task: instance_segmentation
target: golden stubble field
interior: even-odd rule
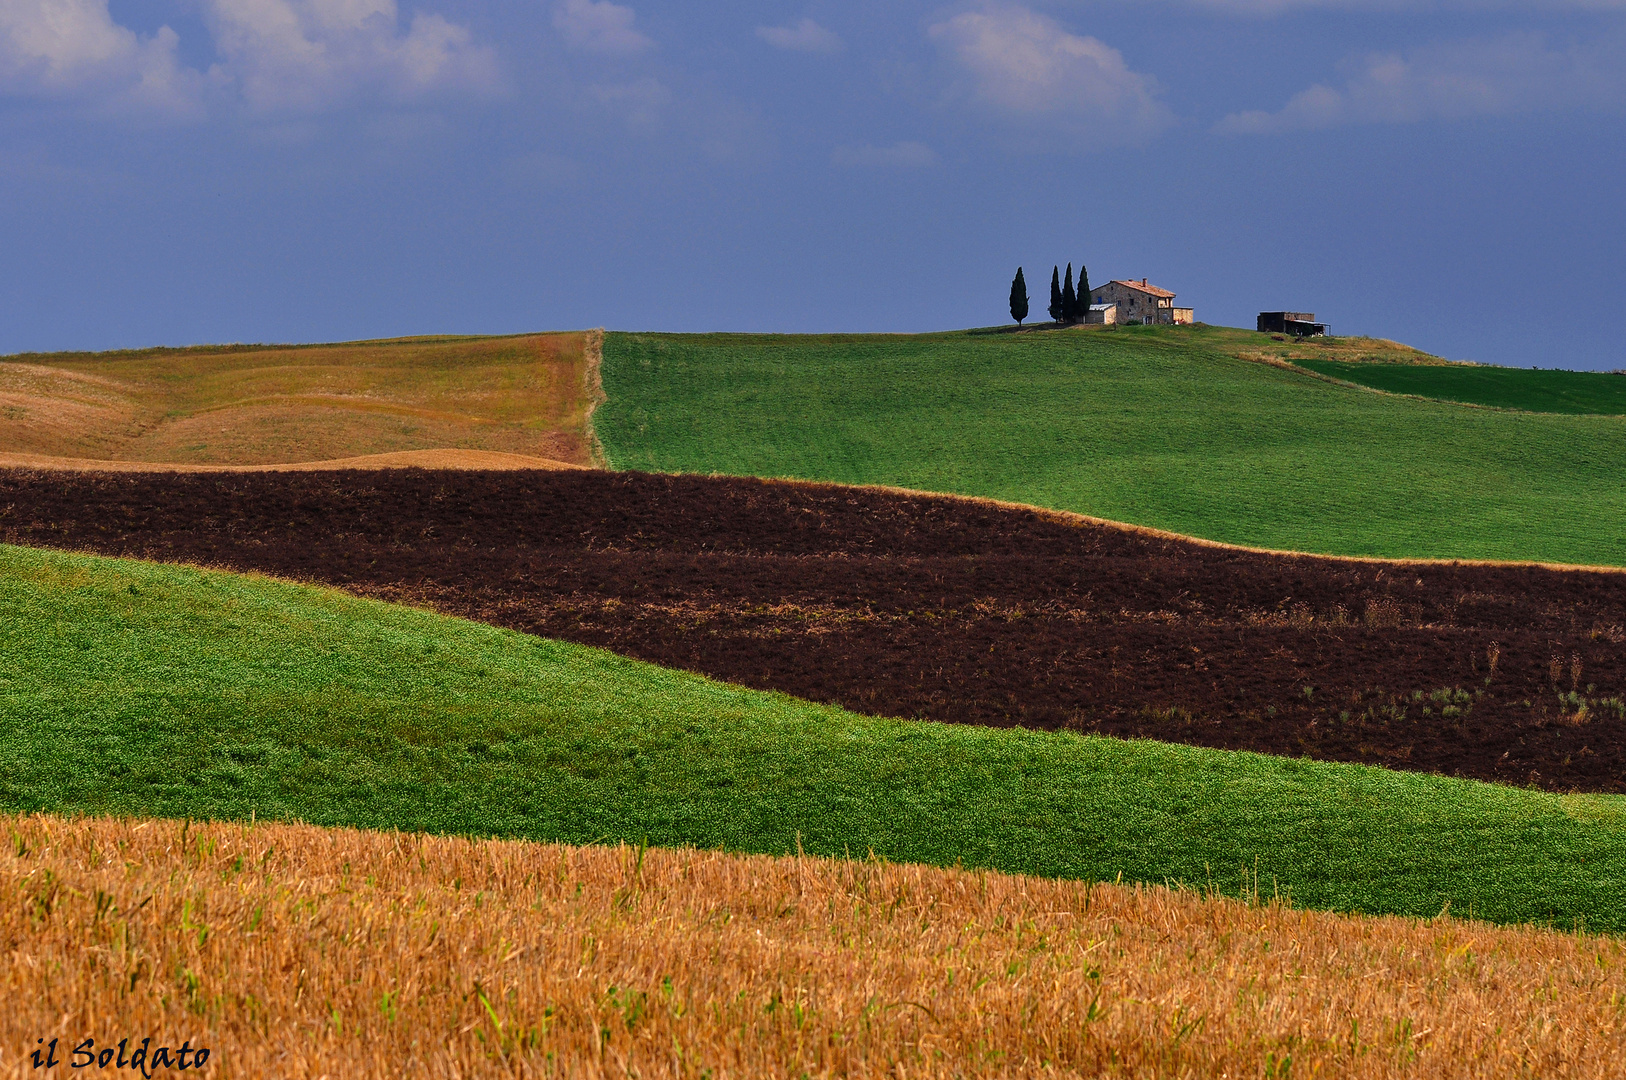
[[[183,464],[244,465],[313,461],[445,448],[498,452],[588,465],[594,458],[589,421],[596,393],[600,332],[539,334],[497,338],[423,338],[313,346],[228,346],[86,354],[51,354],[0,358],[0,453]]]
[[[10,816],[0,862],[1,981],[8,1007],[0,1021],[0,1076],[40,1076],[27,1055],[56,1038],[61,1061],[80,1045],[208,1048],[210,1075],[250,1077],[534,1076],[745,1077],[888,1076],[1382,1077],[1603,1076],[1626,1074],[1626,952],[1617,940],[1458,922],[1344,917],[1157,889],[1084,884],[882,863],[380,834],[292,825],[245,825]]]

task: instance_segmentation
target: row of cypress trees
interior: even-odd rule
[[[1069,323],[1083,321],[1088,310],[1090,290],[1086,268],[1081,263],[1076,292],[1074,286],[1073,269],[1069,262],[1063,282],[1058,266],[1053,268],[1048,311],[1053,321]],[[1023,270],[1020,266],[1012,283],[1010,297],[1010,313],[1019,326],[1029,314],[1029,303]]]

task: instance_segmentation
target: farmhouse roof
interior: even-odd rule
[[[1150,286],[1144,278],[1139,281],[1114,279],[1112,283],[1120,285],[1160,298],[1173,298],[1176,294],[1170,291],[1154,286]]]

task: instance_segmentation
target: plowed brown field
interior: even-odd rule
[[[442,472],[408,471],[223,474],[0,473],[0,540],[197,563],[306,579],[548,636],[607,647],[635,657],[881,715],[1077,730],[1431,771],[1563,790],[1626,791],[1626,721],[1621,672],[1626,653],[1626,574],[1520,566],[1410,565],[1250,553],[957,499],[755,480],[592,472]]]

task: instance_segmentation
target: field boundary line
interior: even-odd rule
[[[1069,511],[988,497],[878,484],[848,484],[791,477],[763,478],[808,487],[859,489],[904,496],[937,498],[977,504],[997,509],[1023,511],[1065,524],[1101,526],[1158,539],[1180,542],[1203,547],[1269,556],[1402,566],[1472,566],[1502,568],[1537,568],[1558,571],[1624,574],[1626,567],[1618,566],[1511,560],[1344,555],[1242,545]]]
[[[592,467],[604,470],[611,469],[603,444],[597,434],[593,418],[599,406],[607,402],[607,396],[603,388],[602,375],[603,349],[606,332],[605,328],[600,327],[584,331],[584,356],[585,360],[584,385],[587,403],[584,424]]]
[[[1343,379],[1300,366],[1287,359],[1262,355],[1231,354],[1235,359],[1273,367],[1340,387],[1392,398],[1501,413],[1553,417],[1563,416],[1620,419],[1623,413],[1563,413],[1485,404],[1388,390]],[[1426,367],[1438,367],[1447,366],[1458,362],[1446,361],[1441,364],[1419,364],[1411,366]]]
[[[583,470],[592,467],[555,459],[496,451],[448,447],[443,448],[397,451],[343,458],[267,464],[214,464],[176,463],[64,457],[20,452],[0,452],[0,468],[41,471],[129,473],[215,473],[296,472],[414,468],[465,471]]]

